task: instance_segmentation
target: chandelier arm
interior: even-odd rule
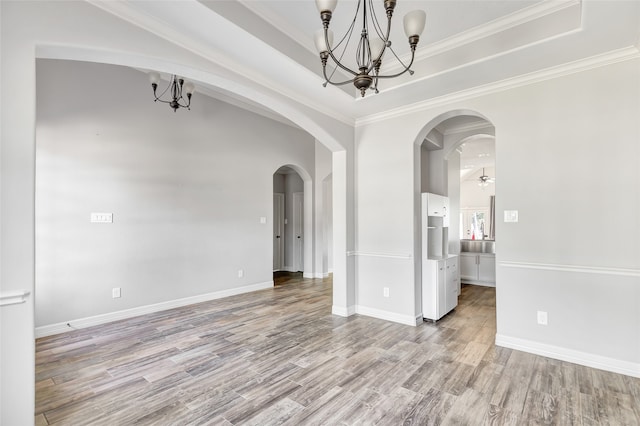
[[[329,56],[331,57],[335,64],[352,75],[356,76],[359,74],[352,70],[342,64],[335,56],[333,52],[333,49],[328,49]],[[327,28],[325,28],[324,31],[326,45],[329,46],[329,42],[328,37]]]
[[[353,79],[349,79],[341,82],[332,82],[328,76],[327,78],[326,67],[326,62],[324,66],[323,64],[323,75],[325,79],[324,87],[325,85],[325,88],[327,83],[333,85],[337,86],[342,85],[353,82]],[[331,74],[331,78],[335,72],[337,68],[334,68]]]
[[[167,91],[171,86],[171,84],[169,84],[159,96],[157,95],[156,94],[154,90],[155,101],[156,100],[157,101],[159,100],[164,103],[169,103],[166,101],[162,101],[160,98],[165,95]]]
[[[353,83],[353,81],[352,79],[343,81],[341,82],[334,82],[326,78],[326,72],[325,75],[325,84],[328,84],[326,83],[336,86],[344,85],[346,84]]]
[[[160,99],[161,98],[157,98],[156,97],[155,102],[159,102],[169,104],[173,101],[168,101]]]
[[[394,50],[390,49],[394,54],[398,60],[399,62],[405,69],[395,74],[387,75],[378,75],[375,77],[380,78],[392,78],[397,77],[407,72],[411,74],[414,72],[410,69],[414,61],[415,57],[415,50],[412,49],[412,55],[411,60],[408,66],[405,66],[393,51]]]
[[[388,15],[387,20],[388,18],[387,26],[386,37],[383,36],[383,32],[378,20],[375,12],[375,8],[373,8],[372,1],[370,0],[371,8],[372,22],[373,22],[376,33],[385,43],[388,41],[390,32],[391,19]]]
[[[387,25],[386,38],[384,38],[376,28],[376,32],[384,42],[383,48],[380,52],[378,57],[374,59],[372,56],[371,63],[368,68],[366,72],[369,73],[377,67],[378,67],[382,57],[385,51],[389,48],[397,59],[399,59],[391,47],[387,45],[389,41],[391,26],[391,16],[388,15],[388,21]],[[377,25],[377,27],[381,30],[378,23],[376,19],[376,25],[374,25],[374,29]],[[377,91],[377,79],[375,85]],[[377,72],[374,78],[378,79],[377,78]],[[401,65],[405,65],[400,61]]]

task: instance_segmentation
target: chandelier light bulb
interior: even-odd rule
[[[379,38],[375,37],[376,38],[371,38],[369,41],[370,51],[371,49],[371,55],[373,59],[377,59],[380,58],[381,54],[382,54],[385,47],[385,45],[384,41]]]
[[[187,95],[191,95],[193,94],[195,90],[195,86],[193,83],[189,82],[188,82],[184,84],[184,91]]]
[[[407,13],[403,18],[404,30],[407,37],[410,38],[414,36],[420,36],[424,30],[426,19],[426,13],[422,10],[415,10]]]
[[[160,74],[156,72],[151,72],[147,75],[149,76],[149,80],[151,84],[158,84],[160,80]]]
[[[337,0],[316,0],[316,5],[319,12],[333,12],[337,4]]]

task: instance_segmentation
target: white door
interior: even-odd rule
[[[273,196],[273,270],[278,271],[282,269],[284,257],[284,221],[285,195],[282,193],[274,193]]]
[[[304,192],[293,193],[293,215],[294,259],[294,269],[297,271],[304,271],[303,242],[304,237],[303,232],[303,210]]]

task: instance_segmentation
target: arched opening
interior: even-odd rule
[[[416,140],[415,159],[416,205],[417,228],[415,234],[416,261],[415,265],[417,304],[426,319],[438,320],[455,308],[462,289],[462,283],[495,287],[495,243],[488,239],[495,236],[495,152],[495,129],[490,120],[475,111],[459,110],[443,114],[430,121],[422,130]],[[481,174],[484,192],[470,194],[469,189],[479,188]],[[472,245],[464,238],[468,229],[470,238],[484,240]],[[468,200],[482,198],[484,194],[486,199],[472,206]],[[490,177],[482,173],[482,169],[491,173]],[[433,207],[441,204],[440,211]]]
[[[97,48],[87,47],[79,48],[62,44],[49,45],[39,44],[35,53],[36,58],[59,59],[125,66],[141,70],[154,70],[164,73],[176,73],[199,85],[204,85],[261,106],[290,121],[311,135],[331,153],[332,186],[331,221],[336,230],[331,249],[332,258],[330,262],[333,275],[333,299],[332,312],[337,315],[347,316],[353,313],[352,307],[355,302],[355,282],[352,277],[353,262],[348,259],[347,253],[352,244],[354,230],[348,225],[353,207],[348,201],[347,190],[349,175],[349,165],[346,141],[340,142],[340,126],[328,127],[323,124],[324,117],[319,121],[294,104],[251,87],[184,63],[178,63],[160,58],[122,52],[115,56],[106,51]],[[309,249],[306,255],[312,257],[313,250]],[[314,261],[310,260],[306,265],[312,265]]]
[[[277,169],[273,175],[273,263],[274,281],[276,285],[285,281],[289,278],[311,273],[312,267],[308,259],[310,259],[309,253],[312,249],[314,240],[310,218],[312,214],[310,208],[312,204],[310,189],[312,181],[308,173],[298,166],[292,165],[285,165]]]

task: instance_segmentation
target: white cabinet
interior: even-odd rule
[[[495,270],[495,255],[493,254],[461,252],[460,255],[460,277],[461,281],[473,284],[478,284],[482,285],[495,286],[496,277]]]
[[[433,217],[443,217],[443,226],[445,227],[449,226],[449,198],[436,194],[431,193],[427,193],[427,215]]]
[[[482,282],[489,282],[495,285],[496,277],[496,272],[495,255],[479,254],[478,257],[478,280]]]
[[[459,275],[458,266],[458,257],[453,255],[445,259],[431,259],[427,260],[423,263],[422,290],[422,305],[423,317],[434,321],[439,319],[456,307],[458,303]]]

